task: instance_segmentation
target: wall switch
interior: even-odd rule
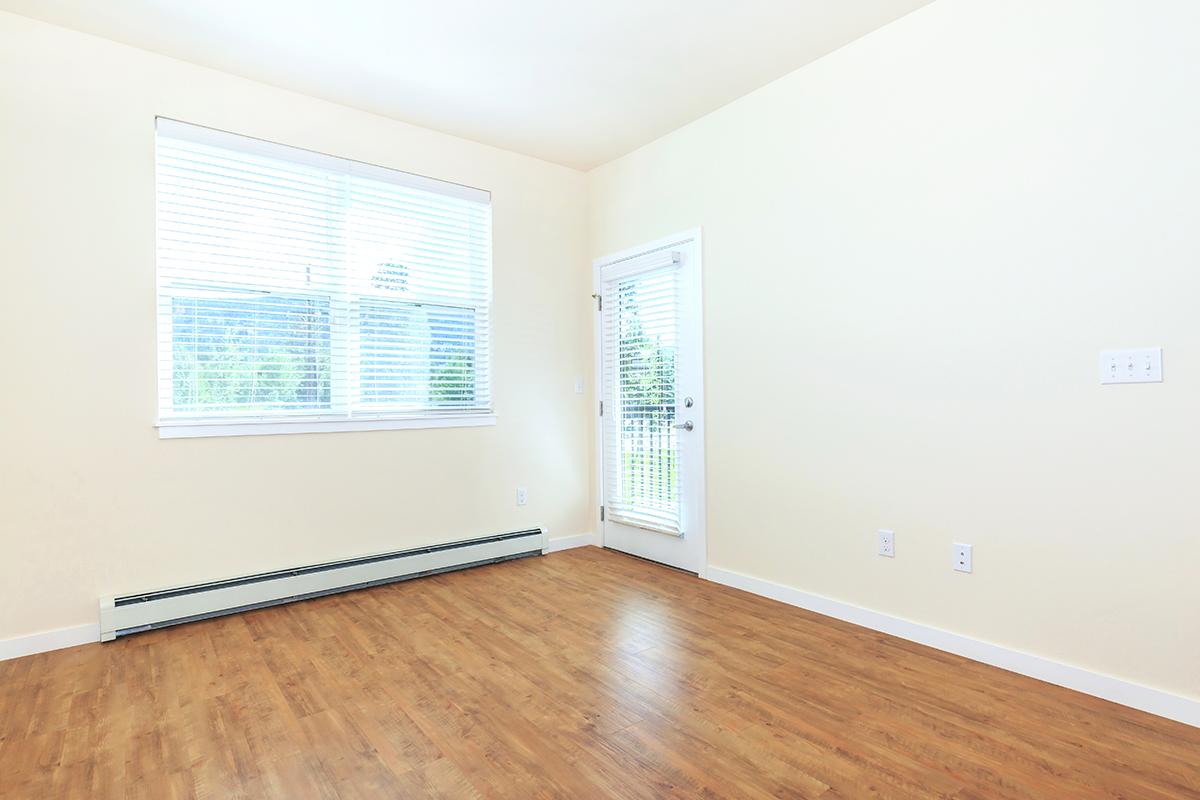
[[[1140,383],[1162,382],[1162,348],[1142,348],[1136,349],[1101,351],[1099,362],[1099,375],[1101,384]]]
[[[972,556],[973,546],[969,544],[956,543],[953,545],[954,551],[954,570],[967,573],[972,572]]]
[[[891,558],[895,556],[894,535],[892,530],[878,530],[878,555]]]
[[[527,501],[527,489],[524,487],[517,487],[517,505],[522,506],[526,505]]]
[[[584,394],[584,378],[581,376],[576,376],[574,384],[574,392],[577,394]]]

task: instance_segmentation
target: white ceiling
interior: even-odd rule
[[[689,122],[925,4],[931,0],[0,0],[0,8],[396,119],[582,169],[604,163]]]

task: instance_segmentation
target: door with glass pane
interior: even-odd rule
[[[600,458],[603,545],[699,574],[704,570],[706,556],[703,505],[703,385],[701,339],[700,233],[693,231],[601,260],[595,265],[599,312]]]

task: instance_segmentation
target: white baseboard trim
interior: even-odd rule
[[[729,570],[708,566],[707,577],[712,581],[931,647],[1196,727],[1200,727],[1200,700],[1181,696],[951,632],[914,622]]]
[[[99,623],[91,623],[32,634],[8,639],[0,640],[0,661],[91,643],[98,643],[100,639]]]
[[[549,539],[547,546],[543,553],[551,553],[573,548],[598,544],[595,534],[591,533],[584,533],[575,535]]]

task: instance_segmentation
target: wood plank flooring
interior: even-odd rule
[[[0,663],[0,797],[9,798],[779,798],[1112,799],[1200,798],[1200,731],[596,548],[585,548],[234,616]]]

